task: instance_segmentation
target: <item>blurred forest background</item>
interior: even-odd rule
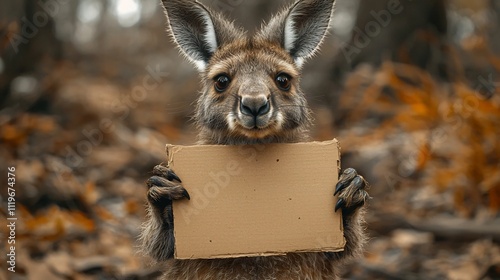
[[[0,148],[1,216],[7,216],[7,166],[16,166],[16,259],[16,274],[4,270],[7,255],[2,253],[0,279],[150,279],[159,274],[159,270],[136,252],[136,238],[145,215],[146,181],[154,165],[164,161],[164,144],[194,144],[197,133],[190,120],[199,88],[195,68],[180,57],[165,32],[165,19],[158,0],[0,0]],[[500,279],[500,74],[500,1],[494,0],[377,0],[337,0],[332,33],[323,45],[321,53],[305,66],[302,82],[316,119],[312,132],[314,140],[339,139],[342,145],[343,167],[354,167],[371,182],[371,199],[367,217],[370,240],[363,258],[350,265],[345,272],[346,279]],[[226,14],[251,32],[289,1],[241,0],[204,0],[206,4]],[[6,247],[7,228],[1,225],[2,245]]]

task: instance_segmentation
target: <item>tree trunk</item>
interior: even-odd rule
[[[12,83],[18,76],[27,75],[39,79],[45,76],[48,67],[46,63],[40,63],[41,61],[48,62],[53,62],[62,58],[62,45],[55,33],[55,25],[51,16],[42,8],[40,3],[46,3],[33,0],[7,1],[4,3],[7,7],[1,11],[0,32],[3,36],[2,49],[1,55],[4,66],[3,70],[0,74],[0,107],[8,107],[14,104],[22,105],[16,107],[24,109],[33,109],[33,107],[23,107],[27,104],[21,100],[11,100],[18,98],[12,96],[13,90]],[[44,101],[42,107],[48,106]],[[31,93],[23,93],[28,95]],[[39,100],[35,100],[37,104]],[[38,88],[35,90],[42,90]]]
[[[433,74],[445,79],[449,78],[444,62],[446,57],[444,44],[447,32],[447,22],[445,0],[421,0],[417,1],[401,0],[381,0],[377,1],[369,0],[360,0],[355,26],[350,40],[337,57],[334,73],[341,76],[347,71],[354,68],[361,63],[370,63],[378,66],[384,59],[416,65],[429,71]]]

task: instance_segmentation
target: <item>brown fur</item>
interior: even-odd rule
[[[195,120],[200,131],[198,144],[224,144],[228,145],[247,144],[300,142],[309,140],[308,128],[312,120],[305,97],[299,86],[301,61],[314,53],[325,35],[333,7],[333,0],[306,0],[298,2],[272,19],[262,31],[252,38],[245,38],[241,32],[221,17],[200,4],[183,0],[164,0],[172,36],[189,59],[197,64],[201,72],[202,82],[202,91],[197,104]],[[186,191],[173,175],[173,171],[158,165],[153,172],[155,176],[148,180],[148,215],[141,234],[142,250],[158,262],[165,262],[165,271],[163,279],[338,279],[341,265],[361,253],[365,238],[362,206],[367,197],[364,180],[354,172],[344,172],[339,181],[345,185],[339,192],[339,198],[346,203],[342,206],[344,233],[347,243],[343,252],[331,253],[295,253],[284,256],[204,260],[172,260],[174,242],[171,200],[186,198]],[[241,113],[242,97],[266,96],[271,108],[269,112],[250,118]],[[283,39],[283,23],[295,13],[294,23],[300,26],[306,26],[309,33],[311,28],[317,28],[322,32],[309,34],[297,27],[295,44],[286,48]],[[221,73],[231,78],[228,88],[218,93],[213,85]],[[275,78],[285,72],[290,78],[291,86],[289,90],[279,88]],[[211,42],[206,36],[208,13],[216,32]],[[326,12],[315,10],[316,5],[323,5]],[[197,19],[185,18],[196,14],[200,15]],[[182,28],[189,27],[196,32],[187,32]],[[216,41],[218,46],[209,46]]]

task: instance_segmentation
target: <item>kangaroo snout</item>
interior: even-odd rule
[[[271,106],[268,98],[264,95],[260,95],[256,96],[242,96],[240,99],[240,112],[244,115],[256,117],[261,116],[267,114],[270,110]]]

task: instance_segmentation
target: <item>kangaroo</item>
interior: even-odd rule
[[[244,32],[220,15],[196,1],[182,0],[162,0],[168,23],[168,28],[174,41],[187,59],[194,63],[201,75],[202,91],[198,100],[194,118],[199,130],[199,144],[239,145],[245,144],[286,143],[305,141],[309,140],[308,129],[312,118],[304,94],[299,88],[300,71],[305,60],[315,54],[328,31],[334,8],[334,0],[300,0],[276,15],[252,37],[247,37]],[[365,202],[369,197],[365,180],[353,168],[348,168],[341,174],[332,196],[339,195],[334,211],[342,210],[344,234],[347,243],[343,252],[313,253],[291,253],[284,256],[254,257],[226,259],[182,260],[173,259],[174,247],[172,200],[190,199],[188,191],[182,185],[181,179],[168,166],[156,165],[147,183],[148,214],[140,236],[142,251],[156,261],[165,263],[164,279],[339,279],[341,266],[351,259],[361,254],[365,239],[363,212]]]

